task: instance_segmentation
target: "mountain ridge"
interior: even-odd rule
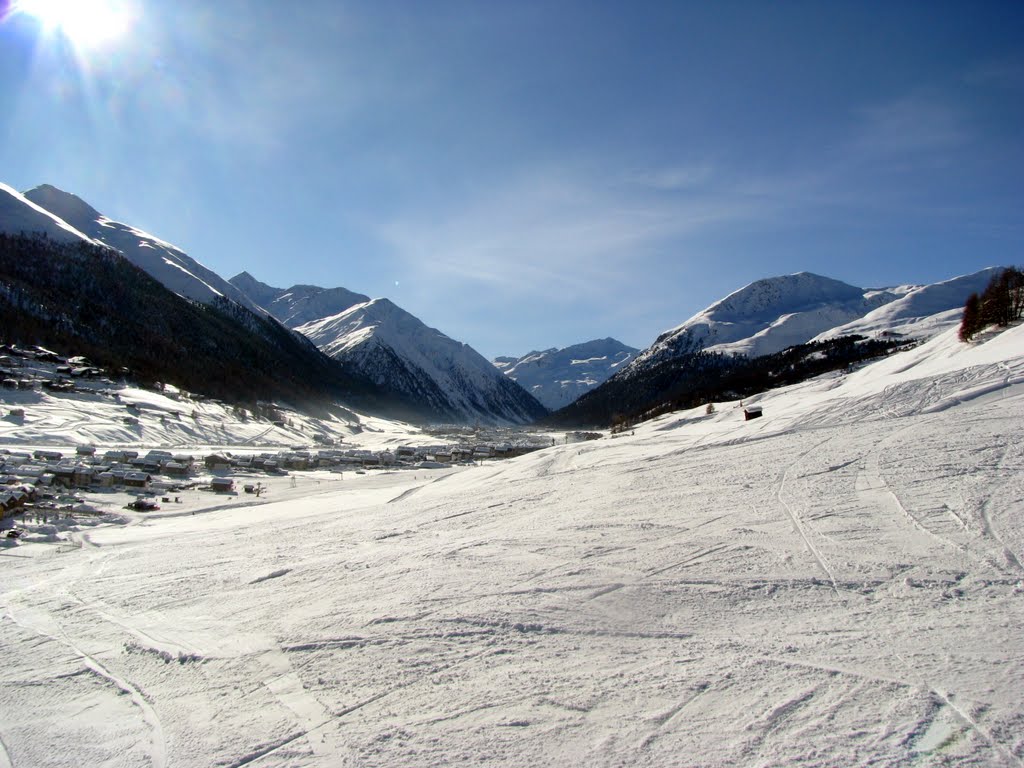
[[[600,384],[628,363],[640,351],[610,337],[583,342],[560,349],[552,348],[541,351],[532,351],[520,358],[510,357],[496,357],[492,364],[522,386],[548,409],[555,410],[565,406]]]
[[[25,199],[50,212],[92,240],[113,248],[134,264],[145,271],[178,295],[206,303],[210,303],[224,297],[258,313],[263,311],[240,291],[211,270],[174,245],[144,231],[105,216],[79,197],[49,184],[42,184],[24,193]]]

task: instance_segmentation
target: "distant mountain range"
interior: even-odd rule
[[[642,411],[670,391],[678,394],[699,380],[707,392],[710,370],[740,370],[727,360],[770,359],[797,369],[803,364],[778,355],[795,347],[810,356],[850,356],[856,349],[830,341],[849,335],[922,338],[957,322],[968,294],[982,291],[998,270],[994,268],[934,284],[867,289],[806,272],[757,280],[702,310],[639,352],[611,338],[489,362],[469,347],[428,326],[387,299],[373,299],[346,289],[298,285],[283,290],[264,284],[245,271],[228,282],[180,249],[141,230],[106,217],[78,197],[46,184],[22,194],[0,183],[0,225],[9,273],[0,273],[0,311],[17,320],[4,324],[43,339],[48,335],[88,344],[101,355],[105,344],[117,346],[119,359],[132,359],[150,374],[172,382],[183,357],[206,361],[208,378],[221,380],[214,388],[222,398],[238,385],[238,397],[284,397],[291,390],[310,402],[342,398],[413,420],[525,424],[556,410],[549,423],[606,425],[615,413]],[[80,265],[93,258],[105,280],[138,281],[138,287],[106,285],[99,294],[87,268],[79,285],[55,279],[64,295],[46,285],[46,271],[18,263],[32,252],[58,272],[62,257]],[[81,295],[118,297],[125,314],[118,320],[82,304]],[[115,253],[187,303],[177,304],[110,260]],[[143,339],[169,356],[160,374],[160,355],[132,353],[131,338]],[[196,312],[190,301],[211,307],[217,316]],[[237,384],[248,363],[253,386]],[[190,319],[186,324],[157,313],[170,312]],[[157,344],[154,333],[174,335]],[[217,360],[233,371],[217,371]],[[192,386],[205,379],[192,373]],[[137,301],[144,293],[148,308]],[[246,349],[240,359],[232,350]]]
[[[341,413],[334,407],[343,402],[365,410],[388,410],[393,404],[381,399],[372,384],[356,372],[348,372],[320,352],[307,339],[287,329],[263,313],[257,314],[219,295],[204,304],[181,297],[141,270],[114,248],[102,245],[6,187],[0,190],[0,337],[5,343],[40,344],[68,355],[82,355],[119,377],[126,374],[144,384],[170,383],[192,392],[247,406],[276,401],[318,414]]]
[[[79,197],[50,185],[41,185],[21,195],[7,186],[0,187],[0,233],[42,235],[52,244],[84,244],[120,255],[181,298],[209,305],[244,331],[272,338],[290,349],[260,352],[260,365],[250,364],[253,388],[237,380],[246,370],[243,362],[232,376],[219,375],[216,365],[192,347],[178,345],[182,354],[167,355],[166,370],[161,374],[158,361],[131,354],[108,335],[96,333],[87,314],[70,318],[58,340],[86,344],[98,355],[105,338],[119,361],[132,360],[136,368],[144,367],[148,375],[170,381],[186,367],[181,356],[207,361],[208,376],[232,381],[240,397],[263,396],[281,398],[288,392],[263,380],[255,372],[262,364],[283,380],[291,380],[300,400],[348,397],[350,403],[416,421],[529,423],[546,414],[546,409],[473,350],[430,328],[387,300],[373,300],[345,289],[298,285],[286,290],[271,288],[244,272],[228,282],[175,246],[137,228],[106,217]],[[152,329],[177,327],[155,316],[158,306],[185,318],[196,314],[180,305],[153,299],[148,310],[129,302],[117,330],[117,340],[151,336]],[[192,316],[194,341],[202,341],[204,323]],[[76,306],[74,297],[49,297],[62,306]],[[181,385],[203,388],[204,378],[193,376]],[[222,349],[222,360],[236,366],[234,352]],[[297,349],[317,371],[295,360]],[[227,397],[231,390],[216,385],[216,396]],[[248,346],[232,331],[235,349]],[[328,350],[318,361],[313,343]],[[177,344],[184,335],[180,329],[170,341]],[[9,257],[21,245],[9,242]],[[207,328],[206,337],[215,338],[218,334]],[[132,273],[120,271],[122,281]]]
[[[294,286],[288,289],[271,288],[244,272],[230,281],[281,321],[300,332],[331,357],[372,380],[382,390],[416,402],[422,413],[434,421],[461,423],[482,422],[524,424],[538,420],[548,411],[521,387],[505,377],[472,348],[433,329],[387,299],[370,299],[342,288],[326,289],[313,286]]]
[[[523,387],[547,408],[553,411],[568,405],[582,395],[602,383],[632,360],[639,351],[611,338],[593,340],[561,349],[554,348],[542,351],[533,351],[522,357],[498,357],[492,362],[496,367]]]

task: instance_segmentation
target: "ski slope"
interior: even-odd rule
[[[312,474],[271,487],[265,499],[208,511],[192,499],[187,513],[95,527],[74,534],[76,546],[32,543],[0,549],[0,639],[6,658],[0,674],[0,766],[435,766],[441,765],[734,766],[1021,766],[1024,762],[1024,474],[1024,326],[971,345],[957,344],[954,331],[847,375],[831,375],[755,398],[765,417],[744,423],[738,403],[667,415],[620,437],[551,448],[513,460],[454,472],[373,474],[318,485]]]

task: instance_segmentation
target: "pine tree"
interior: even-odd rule
[[[959,337],[961,341],[966,342],[970,341],[980,328],[981,316],[981,299],[977,293],[972,293],[968,298],[965,305],[959,332]]]

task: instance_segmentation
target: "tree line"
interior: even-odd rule
[[[703,350],[690,339],[678,340],[675,355],[667,354],[656,360],[649,361],[641,373],[627,369],[541,422],[552,426],[567,427],[627,428],[667,412],[697,407],[708,403],[740,399],[771,389],[794,384],[833,370],[842,370],[862,361],[882,356],[915,343],[912,339],[897,337],[870,339],[856,334],[796,345],[770,355],[750,357]]]
[[[40,235],[0,235],[0,342],[44,346],[65,355],[82,355],[108,371],[122,371],[131,380],[148,387],[160,382],[249,408],[262,401],[277,401],[320,415],[337,411],[339,401],[381,414],[409,413],[413,404],[382,397],[378,386],[362,374],[326,356],[308,340],[268,316],[261,316],[225,299],[212,305],[181,298],[115,251],[83,243],[61,243]]]
[[[959,332],[960,341],[968,342],[983,329],[990,326],[1006,327],[1024,317],[1024,272],[1018,267],[1008,267],[1001,272],[993,276],[989,284],[981,294],[973,293],[969,296],[965,304]]]

